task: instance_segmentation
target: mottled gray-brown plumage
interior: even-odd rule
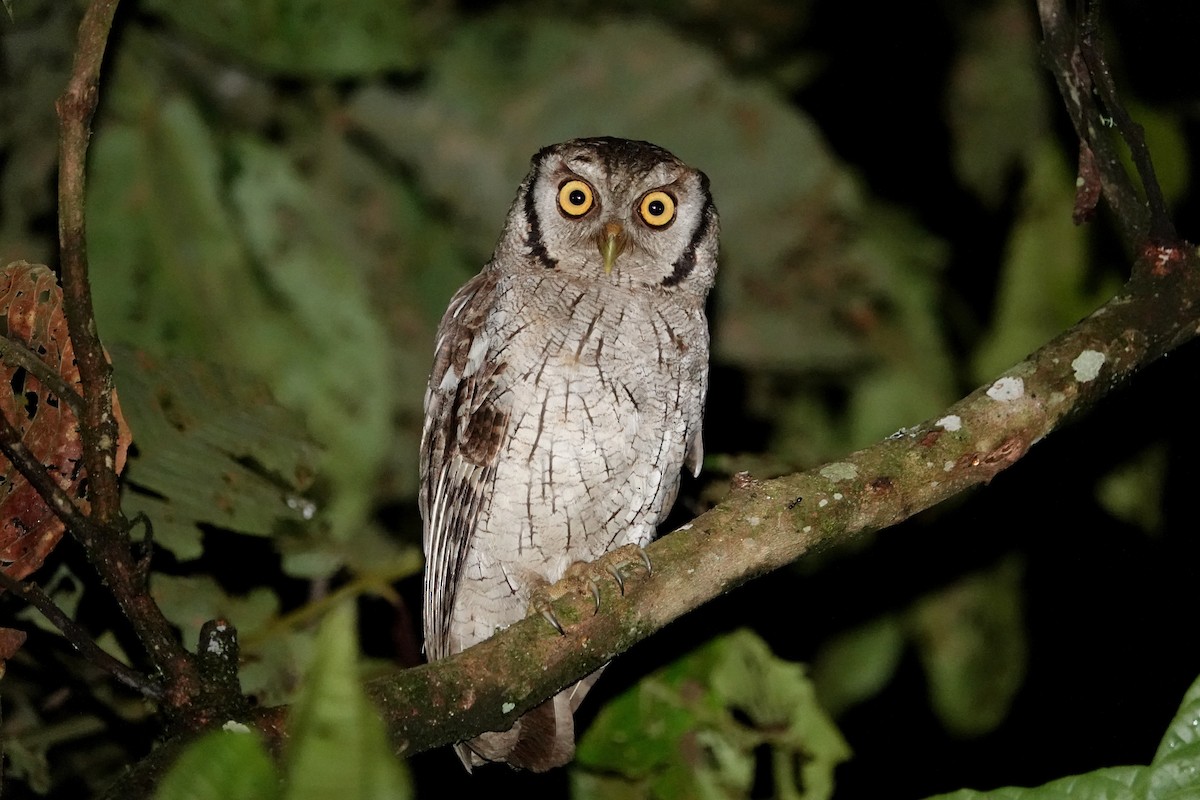
[[[573,562],[592,560],[624,544],[647,545],[675,499],[683,467],[698,473],[702,458],[701,421],[707,386],[709,342],[705,304],[717,267],[718,219],[704,175],[653,144],[610,138],[572,140],[537,152],[512,206],[492,260],[454,296],[440,325],[425,405],[420,498],[426,556],[424,625],[426,654],[433,660],[457,653],[525,616],[533,591],[559,579]],[[508,731],[488,733],[455,746],[467,768],[492,760],[539,771],[567,763],[574,754],[573,712],[595,678],[594,674],[525,715]]]

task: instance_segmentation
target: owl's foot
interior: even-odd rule
[[[557,630],[560,635],[566,635],[566,631],[554,612],[551,600],[544,590],[536,590],[532,593],[531,602],[531,606],[538,611],[543,618]]]
[[[653,574],[653,565],[646,550],[640,546],[631,544],[611,552],[604,557],[604,568],[614,579],[622,595],[625,595],[625,579],[623,573],[623,569],[632,563],[627,557],[630,549],[635,549],[640,562],[645,568],[648,576]]]

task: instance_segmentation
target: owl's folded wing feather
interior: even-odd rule
[[[486,325],[497,282],[494,272],[485,271],[466,284],[453,298],[439,328],[435,360],[425,398],[425,423],[421,442],[419,506],[424,523],[425,575],[425,649],[431,659],[449,656],[449,626],[464,559],[494,479],[497,459],[510,419],[500,378],[507,366],[497,358],[497,342],[490,341]]]

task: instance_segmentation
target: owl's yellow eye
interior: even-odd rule
[[[594,199],[591,187],[582,180],[572,179],[564,182],[560,187],[558,194],[558,200],[559,208],[567,215],[571,217],[579,217],[585,214],[593,207]]]
[[[638,207],[639,213],[644,222],[653,227],[660,228],[669,224],[675,218],[676,204],[674,198],[665,191],[658,190],[647,193],[641,200]]]

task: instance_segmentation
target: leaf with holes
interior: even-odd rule
[[[62,294],[54,273],[44,266],[15,261],[0,272],[0,377],[10,390],[0,392],[0,412],[19,434],[24,446],[43,464],[53,480],[86,511],[84,475],[82,469],[83,451],[77,419],[63,392],[79,393],[80,380],[62,306]],[[0,569],[18,580],[37,569],[62,537],[64,526],[36,490],[6,458],[0,464]],[[118,422],[117,468],[120,472],[131,437],[114,394],[113,409]]]

